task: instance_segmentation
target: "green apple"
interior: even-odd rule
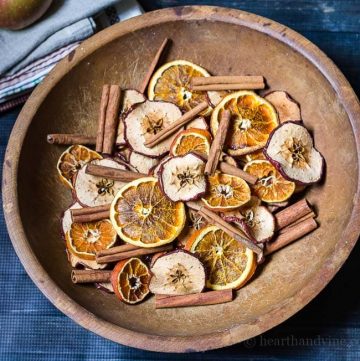
[[[15,30],[21,29],[31,24],[40,18],[46,11],[49,7],[53,0],[0,0],[0,28],[3,28]]]

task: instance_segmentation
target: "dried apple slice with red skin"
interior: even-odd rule
[[[244,222],[249,228],[257,244],[258,243],[263,243],[268,241],[272,239],[275,233],[275,219],[271,212],[264,206],[258,205],[248,207],[244,207],[234,212],[230,215],[224,214],[225,220],[233,222],[242,226]]]
[[[313,139],[308,130],[299,122],[289,121],[280,125],[272,132],[264,149],[264,154],[267,158],[278,170],[284,178],[301,185],[311,184],[319,181],[323,174],[325,162],[323,157],[319,151],[314,147]]]
[[[70,229],[73,222],[72,220],[71,211],[73,209],[79,209],[83,208],[78,202],[74,202],[69,208],[65,210],[61,218],[61,232],[62,236],[64,239],[65,241],[65,236],[66,234]]]
[[[141,103],[145,101],[146,99],[144,95],[138,91],[134,89],[127,89],[122,92],[122,96],[120,108],[120,114],[116,140],[115,142],[117,146],[126,145],[124,134],[124,126],[123,119],[132,108],[136,105]]]
[[[173,202],[182,201],[193,201],[199,199],[204,196],[207,190],[207,182],[204,173],[206,162],[200,155],[192,153],[185,154],[187,155],[170,157],[167,161],[162,164],[158,173],[159,175],[159,183],[162,191],[167,198]]]
[[[296,121],[301,120],[301,112],[299,103],[292,98],[286,91],[272,91],[263,97],[267,100],[273,105],[276,110],[278,114],[280,123],[283,123],[289,121]]]
[[[182,114],[180,108],[172,103],[160,101],[151,101],[147,100],[134,108],[124,119],[125,131],[125,139],[132,150],[149,157],[156,158],[160,158],[168,152],[171,144],[176,135],[176,133],[160,142],[152,148],[145,146],[145,142],[162,130],[166,128],[180,118]]]
[[[174,295],[183,295],[202,292],[205,287],[206,279],[206,274],[204,266],[196,256],[185,250],[176,250],[160,256],[153,262],[150,270],[152,275],[150,280],[149,287],[150,291],[155,294]]]
[[[153,158],[145,156],[134,151],[131,151],[129,158],[129,163],[130,165],[136,172],[145,174],[149,174],[150,170],[157,166],[159,164],[160,160],[156,158]]]
[[[151,175],[158,178],[159,177],[158,173],[163,163],[164,163],[172,157],[170,155],[166,155],[168,156],[163,157],[158,164],[151,169],[150,168],[149,175]]]
[[[191,121],[185,125],[185,129],[201,129],[209,131],[210,130],[209,126],[207,122],[203,116],[199,116]]]
[[[94,176],[86,173],[86,169],[87,165],[86,165],[80,169],[77,174],[74,183],[74,195],[77,201],[83,206],[96,206],[110,204],[118,191],[125,183],[123,182],[110,180],[105,178]],[[92,164],[115,168],[123,170],[129,169],[124,164],[109,158],[103,159],[90,162]]]

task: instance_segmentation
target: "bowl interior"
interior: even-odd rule
[[[259,317],[273,310],[284,307],[295,294],[299,293],[308,282],[315,277],[333,250],[349,220],[353,205],[352,201],[357,185],[357,157],[354,137],[348,117],[330,84],[315,66],[286,44],[255,30],[223,22],[201,21],[174,21],[148,27],[124,35],[100,48],[71,69],[68,73],[48,95],[37,112],[27,132],[20,156],[18,180],[18,194],[21,217],[28,240],[36,256],[45,270],[54,281],[69,297],[98,317],[127,329],[153,335],[176,336],[197,336],[230,329],[237,325],[254,324]],[[64,147],[46,144],[46,134],[60,132],[95,134],[101,87],[104,83],[118,83],[124,88],[135,88],[141,81],[153,56],[165,36],[171,38],[173,42],[166,60],[185,59],[201,65],[214,74],[260,74],[265,76],[271,90],[279,89],[286,90],[300,103],[304,122],[314,133],[316,146],[323,154],[327,162],[326,180],[320,185],[312,186],[305,194],[317,210],[320,227],[309,236],[270,257],[251,282],[237,293],[237,297],[233,302],[221,305],[177,309],[155,310],[153,297],[138,306],[128,306],[120,302],[112,295],[101,292],[90,286],[74,286],[70,279],[70,267],[67,261],[59,228],[60,214],[72,203],[71,192],[60,183],[56,171],[56,162]]]

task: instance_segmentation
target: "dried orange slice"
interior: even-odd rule
[[[243,205],[249,201],[251,197],[251,192],[247,183],[242,179],[238,177],[217,172],[213,176],[209,176],[208,180],[210,187],[209,191],[206,197],[202,198],[202,200],[207,208],[216,211],[226,212],[237,208]]]
[[[78,170],[82,168],[83,165],[93,160],[98,159],[102,159],[102,156],[96,152],[84,146],[80,145],[73,145],[63,152],[60,157],[57,164],[57,169],[61,179],[65,184],[71,188],[73,188],[72,181],[74,176]]]
[[[248,162],[255,160],[266,160],[266,158],[264,154],[263,153],[262,149],[261,149],[251,153],[250,153],[244,156],[247,163]]]
[[[190,87],[190,82],[192,77],[207,77],[211,75],[203,68],[186,60],[176,60],[165,64],[156,71],[149,82],[148,93],[149,100],[167,101],[176,104],[184,112],[188,111],[196,106],[200,103],[208,100],[207,93],[203,91],[192,91]],[[199,114],[204,115],[208,115],[211,111],[211,106]]]
[[[90,260],[95,260],[96,252],[109,248],[114,245],[117,235],[115,230],[110,220],[106,219],[97,222],[77,223],[72,223],[70,230],[67,232],[66,236],[67,248],[72,254],[80,258]]]
[[[120,238],[126,242],[142,247],[155,247],[172,242],[180,233],[184,226],[186,218],[185,213],[185,205],[181,202],[173,202],[167,199],[163,194],[160,189],[157,179],[152,177],[145,177],[133,181],[124,186],[117,194],[111,205],[110,218]]]
[[[235,240],[222,230],[216,226],[211,225],[205,227],[194,233],[188,241],[186,247],[189,251],[196,254],[202,262],[207,270],[209,276],[205,286],[214,290],[233,289],[237,289],[243,286],[251,277],[255,271],[257,263],[253,251],[247,248],[239,242]]]
[[[199,154],[208,155],[210,150],[211,142],[211,135],[208,131],[199,129],[190,129],[179,132],[174,140],[170,148],[170,153],[175,156],[185,155],[190,152],[195,152]]]
[[[117,263],[111,274],[111,282],[115,295],[122,301],[131,304],[135,304],[141,302],[149,293],[149,289],[150,273],[148,268],[139,258],[131,258],[129,259],[123,260]]]
[[[256,160],[249,162],[245,166],[243,170],[257,177],[258,179],[257,183],[252,186],[253,192],[263,201],[268,203],[277,202],[281,202],[285,201],[291,197],[294,192],[295,188],[295,183],[290,181],[286,180],[269,161],[265,160]]]
[[[226,145],[228,149],[228,154],[239,156],[250,152],[256,150],[265,145],[270,133],[279,124],[277,114],[273,106],[266,100],[251,91],[239,91],[226,96],[214,109],[211,118],[210,125],[212,133],[214,137],[217,132],[222,111],[226,109],[231,112],[231,122],[229,132],[230,136],[228,137]]]

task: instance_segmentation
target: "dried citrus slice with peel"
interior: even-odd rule
[[[250,162],[245,165],[244,170],[245,171],[257,177],[258,179],[257,183],[252,186],[253,191],[257,197],[258,197],[263,201],[269,203],[277,202],[281,202],[285,201],[291,197],[294,192],[295,188],[295,183],[290,181],[286,180],[269,161],[265,160],[255,160]]]
[[[195,64],[185,60],[175,60],[165,64],[156,71],[149,82],[148,93],[148,98],[151,100],[167,101],[176,104],[184,112],[189,111],[199,104],[204,101],[208,101],[207,93],[203,91],[191,91],[190,82],[192,77],[207,77],[211,75],[203,68]],[[211,111],[211,107],[202,111],[201,115],[208,115]]]
[[[109,248],[114,245],[117,235],[115,230],[110,220],[106,219],[96,222],[76,223],[72,223],[70,230],[67,232],[66,236],[67,248],[71,253],[80,258],[90,260],[95,260],[96,252]]]
[[[216,211],[226,212],[237,208],[247,203],[251,197],[251,191],[247,183],[242,179],[238,177],[217,172],[212,176],[208,176],[209,188],[209,192],[202,200],[207,208]]]
[[[247,163],[253,160],[266,160],[266,158],[264,154],[262,149],[261,149],[251,153],[250,153],[244,156]]]
[[[214,137],[217,132],[222,111],[226,109],[231,112],[231,122],[229,130],[229,136],[226,143],[229,155],[243,155],[259,148],[259,146],[265,146],[267,140],[272,130],[278,126],[278,117],[275,109],[269,102],[251,91],[238,91],[227,96],[215,107],[211,116],[210,127]]]
[[[80,145],[73,145],[63,152],[60,157],[57,164],[57,168],[60,178],[65,184],[71,188],[73,188],[72,181],[74,176],[77,172],[82,166],[91,161],[97,159],[102,159],[102,156],[96,152],[84,146]]]
[[[216,226],[211,225],[205,227],[194,233],[188,241],[186,247],[189,251],[196,254],[205,266],[209,276],[206,283],[207,287],[214,290],[233,289],[237,289],[243,286],[251,277],[255,271],[256,267],[256,258],[253,252],[242,244],[232,238],[222,230]]]
[[[149,289],[150,273],[148,267],[138,258],[131,258],[129,259],[123,260],[117,263],[111,274],[111,282],[115,295],[122,301],[131,304],[135,304],[141,302],[149,293]]]
[[[175,156],[179,156],[184,155],[190,152],[195,152],[199,154],[208,155],[210,150],[211,142],[211,135],[208,131],[200,129],[189,129],[180,132],[173,141],[173,142],[170,148],[170,153]]]
[[[172,242],[180,233],[184,226],[186,217],[185,214],[185,205],[181,202],[173,202],[167,199],[163,194],[160,189],[157,179],[152,177],[145,177],[133,181],[124,186],[117,194],[111,205],[110,218],[120,238],[126,242],[142,247],[155,247]]]

